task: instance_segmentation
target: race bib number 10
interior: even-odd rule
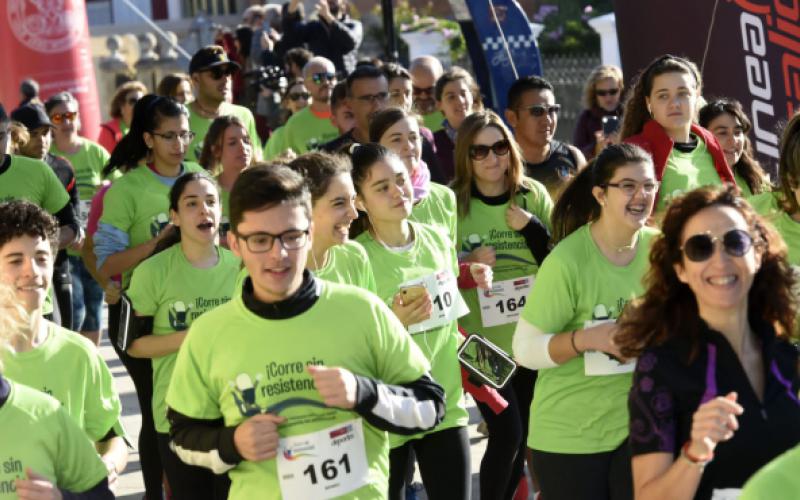
[[[331,427],[315,432],[280,439],[277,460],[277,464],[280,487],[283,498],[289,500],[324,499],[338,497],[356,490],[368,484],[369,477],[362,421],[358,419],[340,423]]]
[[[441,271],[436,273],[402,283],[400,288],[418,285],[424,286],[430,295],[433,307],[431,317],[425,321],[408,326],[408,330],[410,334],[418,333],[442,326],[469,313],[469,309],[460,294],[456,278],[451,271]]]

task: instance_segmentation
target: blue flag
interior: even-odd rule
[[[483,92],[490,92],[489,99],[495,111],[502,116],[505,109],[508,89],[518,77],[542,74],[541,60],[535,38],[526,15],[515,0],[466,0],[466,5],[469,10],[489,74],[490,89],[482,88]],[[500,28],[505,36],[508,47],[504,44]],[[517,75],[513,72],[516,67]]]

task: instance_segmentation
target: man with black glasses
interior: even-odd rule
[[[240,69],[238,64],[230,60],[222,47],[217,45],[209,45],[197,51],[190,61],[189,71],[195,92],[195,100],[188,106],[190,113],[189,121],[190,129],[196,136],[186,152],[186,160],[197,161],[203,146],[203,141],[213,120],[219,116],[232,115],[238,117],[245,125],[253,145],[253,148],[260,160],[261,142],[255,126],[255,121],[252,113],[248,108],[229,103],[232,95],[231,84],[231,75]]]
[[[331,96],[337,81],[334,64],[326,58],[317,56],[310,59],[303,69],[303,81],[312,98],[311,104],[291,116],[284,126],[285,132],[271,137],[265,150],[265,159],[270,160],[274,157],[283,154],[290,149],[298,155],[319,147],[323,144],[333,139],[339,134],[338,130],[331,122],[331,109],[330,104]],[[271,141],[279,141],[276,145]]]
[[[556,200],[560,192],[566,184],[586,163],[585,157],[579,149],[571,145],[554,139],[561,106],[556,103],[552,83],[536,75],[519,78],[509,89],[505,118],[514,130],[515,137],[523,153],[526,175],[537,180],[546,186],[552,198]]]
[[[347,103],[355,118],[355,128],[322,146],[323,150],[334,153],[341,152],[347,149],[353,143],[369,143],[369,126],[371,118],[380,111],[386,108],[389,102],[388,82],[383,72],[379,69],[370,65],[364,65],[359,67],[347,77]]]

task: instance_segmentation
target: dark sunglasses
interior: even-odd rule
[[[482,160],[488,157],[489,152],[492,151],[497,156],[504,156],[508,154],[510,150],[510,144],[508,140],[502,140],[490,145],[471,145],[469,149],[469,155],[474,160]]]
[[[225,65],[223,66],[216,66],[208,69],[207,71],[215,81],[225,77],[229,76],[233,74],[235,70],[232,66]]]
[[[416,86],[412,86],[413,91],[413,95],[427,94],[432,95],[434,91],[434,87],[433,86],[425,88],[418,87]]]
[[[728,255],[735,257],[742,257],[753,247],[753,240],[749,233],[740,229],[733,229],[720,236],[712,236],[709,234],[699,234],[692,236],[686,240],[681,248],[684,254],[690,261],[697,262],[702,262],[707,260],[713,255],[716,241],[721,241],[723,248]]]
[[[328,82],[332,82],[336,80],[336,77],[335,73],[326,72],[324,73],[314,73],[312,76],[312,80],[315,84],[320,85],[322,84],[323,80]]]
[[[300,93],[291,93],[288,95],[289,99],[293,101],[297,101],[301,99],[306,100],[310,99],[310,93],[306,92],[302,92]]]
[[[620,90],[619,88],[613,88],[615,89],[601,90],[595,90],[595,94],[598,96],[602,97],[609,96],[614,96],[618,94]]]
[[[531,116],[536,117],[541,117],[547,114],[558,115],[561,109],[561,105],[559,104],[550,105],[550,106],[538,104],[524,108],[529,112]]]
[[[66,121],[74,121],[77,116],[77,112],[65,112],[63,113],[58,113],[54,114],[50,117],[51,121],[55,124],[60,124]]]

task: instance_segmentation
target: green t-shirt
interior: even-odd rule
[[[702,139],[697,136],[698,146],[691,152],[685,153],[673,148],[668,157],[661,181],[660,192],[657,208],[657,212],[664,212],[672,199],[684,193],[706,185],[721,185],[722,182],[715,167],[713,159]]]
[[[117,424],[121,413],[121,403],[111,374],[105,362],[93,344],[87,338],[47,321],[48,336],[42,344],[28,351],[7,355],[3,375],[15,381],[46,393],[61,402],[65,410],[88,436],[91,441],[99,441]]]
[[[793,266],[800,266],[800,223],[796,221],[780,207],[784,196],[780,191],[759,194],[752,197],[748,200],[757,212],[771,222],[776,229],[785,241],[788,248],[788,261]]]
[[[46,478],[60,488],[75,493],[87,491],[106,477],[107,470],[92,444],[57,400],[19,383],[9,380],[11,390],[9,398],[0,408],[0,437],[3,465],[0,469],[0,500],[17,500],[15,480],[26,478],[26,469],[30,469]]]
[[[753,196],[753,193],[744,177],[741,176],[738,172],[734,172],[734,176],[735,182],[741,191],[742,197],[748,198]]]
[[[768,500],[792,498],[797,498],[800,494],[800,446],[795,446],[770,462],[762,468],[748,480],[738,500]]]
[[[353,286],[319,281],[320,297],[310,309],[289,319],[273,320],[263,318],[248,310],[239,293],[228,303],[206,313],[194,322],[179,352],[167,396],[168,406],[189,417],[201,419],[224,419],[225,426],[235,426],[251,415],[267,411],[276,412],[288,420],[279,427],[280,438],[305,435],[341,424],[363,425],[364,445],[369,472],[369,483],[343,498],[384,498],[388,487],[388,434],[375,428],[352,412],[315,406],[322,401],[305,367],[312,364],[346,368],[356,374],[378,379],[391,384],[407,383],[416,380],[428,371],[429,364],[390,310],[372,294]],[[232,483],[229,499],[233,500],[280,499],[277,458],[257,463],[244,460],[229,472]],[[291,457],[294,450],[278,450],[279,455]],[[295,398],[311,400],[310,404],[298,404]],[[282,409],[274,409],[273,405],[291,403]]]
[[[265,162],[273,159],[280,155],[284,151],[286,138],[284,137],[286,133],[286,128],[285,125],[274,130],[266,142],[263,155]]]
[[[649,265],[648,258],[651,241],[658,231],[650,228],[641,229],[636,256],[627,266],[616,266],[607,260],[594,242],[588,224],[581,227],[557,244],[540,268],[534,285],[522,313],[522,318],[542,332],[559,333],[585,328],[588,321],[617,318],[627,302],[645,292],[641,280]],[[631,373],[601,376],[585,376],[583,355],[556,367],[539,370],[531,408],[528,444],[533,449],[555,453],[584,454],[605,452],[617,448],[628,435],[628,421],[627,398],[631,383]]]
[[[457,214],[456,209],[456,198],[454,192],[449,188],[440,184],[430,182],[430,190],[427,196],[413,206],[409,220],[431,225],[438,226],[444,229],[452,242],[456,241]]]
[[[447,237],[441,234],[436,227],[410,221],[415,240],[409,251],[395,252],[386,248],[383,244],[375,240],[369,232],[365,232],[357,237],[357,241],[362,244],[371,262],[377,288],[377,296],[390,306],[399,289],[399,285],[411,280],[449,270],[458,276],[458,265],[454,246]],[[445,325],[411,335],[431,363],[431,376],[444,388],[446,396],[446,412],[444,420],[435,428],[423,434],[412,436],[390,435],[391,447],[396,448],[411,439],[416,439],[426,434],[453,427],[465,426],[468,421],[463,394],[460,367],[457,356],[460,334],[457,329],[457,321],[452,321]]]
[[[70,161],[75,171],[76,185],[78,189],[79,199],[83,202],[90,202],[97,190],[101,186],[103,179],[102,170],[108,162],[110,155],[108,151],[99,144],[84,138],[80,138],[81,146],[75,154],[68,154],[58,149],[55,144],[51,145],[50,152],[54,155],[64,157]],[[119,170],[114,172],[118,175]]]
[[[42,161],[22,156],[10,155],[10,164],[7,170],[0,174],[0,202],[16,200],[26,200],[37,205],[51,214],[55,214],[64,208],[69,202],[69,196],[64,187],[52,169]],[[3,161],[3,156],[0,154],[0,165]]]
[[[169,195],[170,187],[163,183],[149,167],[141,165],[127,173],[113,183],[106,194],[100,223],[108,224],[128,234],[129,238],[129,249],[153,239],[169,222]],[[183,173],[204,171],[200,165],[186,161],[183,165]],[[128,270],[123,275],[123,288],[127,288],[132,270]]]
[[[343,244],[335,245],[328,250],[327,261],[323,267],[314,271],[315,277],[337,283],[353,285],[376,293],[376,287],[375,280],[369,258],[364,249],[360,244],[354,241],[348,241]]]
[[[423,116],[423,125],[427,128],[434,132],[443,129],[443,121],[446,119],[441,111],[438,110]]]
[[[187,260],[180,244],[176,244],[142,262],[133,273],[127,294],[136,313],[142,316],[153,316],[153,335],[165,335],[188,329],[197,317],[231,299],[240,263],[239,259],[228,250],[218,247],[219,259],[216,265],[206,269],[196,268]],[[177,353],[153,358],[153,391],[152,398],[153,416],[156,430],[161,433],[169,433],[169,424],[166,418],[166,405],[165,400]]]
[[[193,141],[188,148],[185,157],[187,161],[198,161],[203,147],[203,142],[207,134],[213,119],[203,117],[195,113],[191,105],[188,106],[189,112],[189,128],[196,135]],[[224,116],[231,115],[240,119],[244,125],[248,133],[254,151],[261,151],[262,148],[261,141],[256,128],[255,120],[251,111],[246,107],[225,102],[220,105],[218,116]]]
[[[290,148],[298,155],[317,148],[323,144],[339,137],[339,131],[331,122],[329,118],[319,118],[311,111],[310,107],[306,107],[291,116],[283,127],[285,131],[276,137],[270,137],[265,152],[265,159],[270,160],[283,153]],[[269,145],[273,140],[275,144]]]
[[[540,262],[536,262],[522,234],[508,227],[504,216],[511,202],[495,205],[489,205],[474,196],[470,202],[470,210],[468,216],[458,219],[458,253],[465,255],[480,246],[492,246],[496,252],[496,263],[493,269],[493,283],[537,275]],[[481,334],[510,354],[512,350],[512,340],[517,321],[493,326],[484,326],[478,294],[482,294],[487,298],[493,295],[491,291],[469,289],[460,291],[470,310],[469,314],[459,319],[459,323],[467,332]],[[531,180],[525,183],[529,191],[517,195],[516,204],[534,215],[549,228],[553,203],[545,187],[537,181]],[[513,303],[509,304],[508,299],[498,294],[494,303],[502,301],[499,307],[506,309],[521,308],[525,305],[512,298]],[[526,282],[519,285],[530,286]]]
[[[221,206],[221,214],[219,228],[219,241],[222,242],[226,241],[228,231],[230,230],[230,207],[230,192],[225,190],[220,185],[219,190]]]

